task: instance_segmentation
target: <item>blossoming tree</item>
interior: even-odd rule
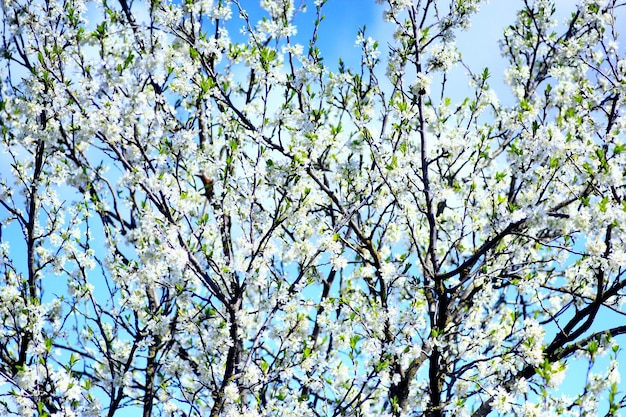
[[[626,62],[617,46],[619,0],[584,0],[558,22],[551,0],[510,1],[520,11],[503,33],[501,47],[509,90],[493,92],[489,68],[472,68],[461,58],[480,51],[459,51],[454,43],[479,11],[479,0],[380,0],[393,38],[380,44],[363,29],[355,35],[361,56],[354,62],[328,62],[321,42],[325,1],[260,0],[161,0],[6,0],[2,2],[2,81],[0,101],[0,408],[2,415],[39,416],[373,416],[591,415],[598,410],[612,416],[626,405],[618,370],[626,288]],[[462,96],[449,88],[451,75],[465,73],[469,87]],[[308,23],[296,33],[295,19]]]

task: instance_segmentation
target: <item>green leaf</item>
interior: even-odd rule
[[[557,168],[559,165],[559,159],[556,157],[551,157],[550,160],[549,164],[551,168]]]
[[[535,120],[533,120],[532,125],[532,130],[533,136],[538,131],[539,127],[539,123]]]
[[[394,155],[392,158],[390,163],[386,164],[386,169],[391,171],[392,170],[398,167],[397,157]]]
[[[605,212],[607,211],[607,206],[609,201],[608,197],[603,197],[599,204],[599,210],[604,213]]]
[[[312,351],[310,347],[309,348],[308,346],[303,349],[303,358],[305,359],[311,356]]]
[[[526,112],[531,110],[532,107],[531,106],[529,101],[525,99],[522,99],[520,102],[520,106],[522,110],[522,111]]]
[[[361,338],[359,335],[355,335],[350,338],[350,345],[351,349],[355,349],[358,342]]]
[[[215,83],[213,79],[210,77],[203,77],[205,76],[201,77],[200,82],[199,82],[202,93],[204,95],[210,92],[213,87],[215,87]]]
[[[581,204],[585,207],[589,207],[590,203],[590,197],[588,196],[581,196],[580,198]]]

